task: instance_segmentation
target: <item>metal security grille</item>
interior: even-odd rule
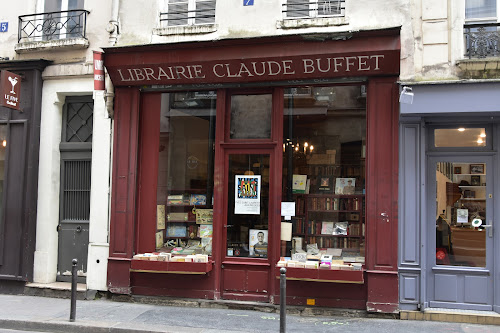
[[[67,109],[65,125],[65,131],[64,142],[92,142],[93,118],[93,101],[85,102],[79,102],[75,101],[67,104]]]
[[[63,168],[64,172],[63,176],[64,180],[63,197],[62,221],[66,222],[71,221],[88,221],[90,212],[90,200],[91,178],[91,160],[80,161],[82,160],[71,161],[65,160]]]

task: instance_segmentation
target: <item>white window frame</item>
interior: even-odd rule
[[[161,26],[168,27],[179,27],[194,26],[198,26],[214,24],[216,22],[204,23],[196,23],[196,11],[195,13],[197,3],[217,1],[215,0],[163,0],[163,7],[161,13],[168,15],[169,4],[173,4],[178,3],[180,4],[187,3],[188,7],[188,13],[187,24],[179,25],[168,25],[168,18],[166,23]]]
[[[306,16],[300,16],[292,17],[288,16],[286,12],[284,12],[284,19],[291,20],[295,19],[316,18],[342,17],[343,17],[342,11],[341,7],[340,10],[340,14],[320,14],[320,10],[323,5],[325,5],[320,2],[324,1],[325,4],[328,0],[303,0],[304,4],[309,1],[309,14]],[[288,4],[289,0],[282,0],[282,6],[284,9],[286,11],[288,10]],[[337,0],[331,0],[333,1],[338,1],[342,7],[343,2],[345,6],[345,1]]]
[[[496,16],[480,18],[465,18],[465,22],[466,24],[475,23],[489,23],[500,22],[500,1],[496,0]],[[465,8],[464,6],[464,10],[465,12]]]

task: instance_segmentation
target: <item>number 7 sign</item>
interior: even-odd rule
[[[253,6],[254,4],[254,0],[243,0],[244,6]]]

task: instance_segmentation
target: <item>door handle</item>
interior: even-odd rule
[[[82,230],[82,227],[80,225],[78,226],[77,226],[76,230],[79,234]]]
[[[493,225],[491,224],[491,220],[489,225],[483,225],[481,226],[488,229],[488,235],[491,239],[493,236]]]

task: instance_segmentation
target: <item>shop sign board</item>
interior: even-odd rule
[[[187,63],[179,63],[136,65],[115,67],[107,62],[106,67],[116,85],[196,84],[209,83],[256,82],[286,80],[327,78],[353,76],[381,75],[394,71],[393,64],[399,62],[399,54],[367,53],[340,55],[299,56],[266,58],[233,59],[225,61],[203,61]]]
[[[287,84],[300,84],[304,81],[321,84],[335,79],[354,78],[364,78],[372,76],[398,76],[400,71],[400,42],[398,31],[368,32],[346,37],[342,40],[338,40],[339,36],[322,35],[302,36],[290,36],[278,38],[263,38],[179,44],[167,48],[162,45],[139,46],[128,48],[113,48],[105,49],[104,64],[112,81],[115,86],[175,87],[185,85],[218,87],[223,85],[280,82]]]
[[[21,87],[21,76],[8,71],[3,70],[0,75],[0,86],[1,94],[0,105],[14,109],[20,110],[20,103],[21,99],[20,95]]]

